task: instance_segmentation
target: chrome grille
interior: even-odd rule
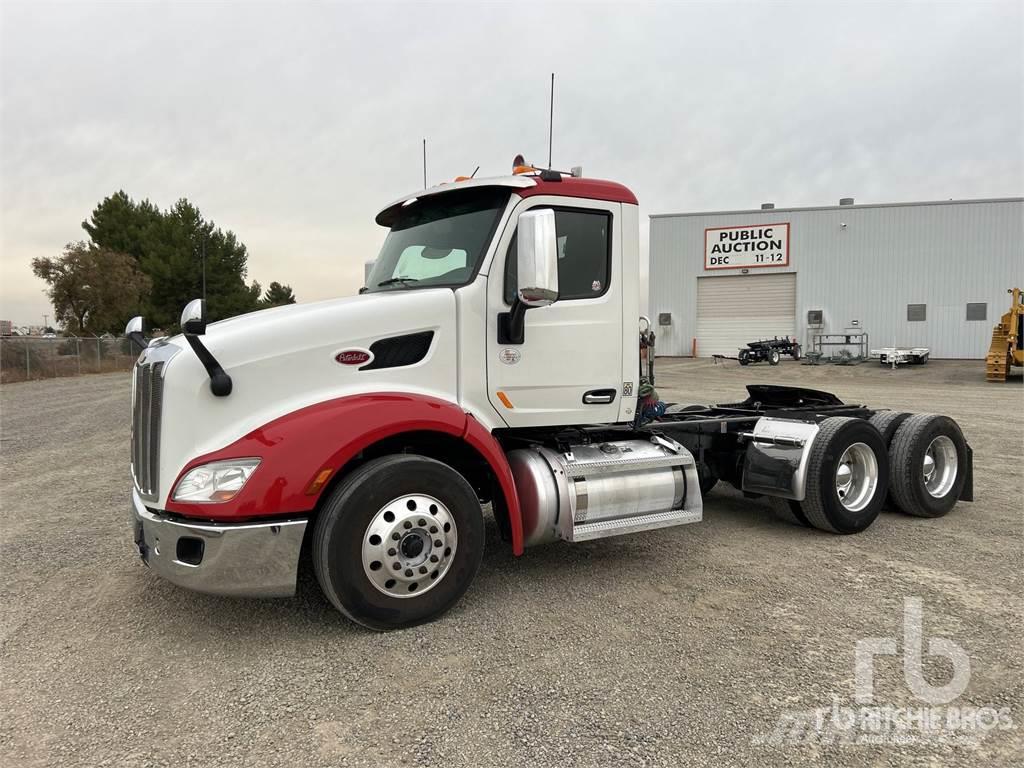
[[[135,369],[135,380],[132,428],[132,468],[136,485],[141,495],[148,498],[154,498],[158,495],[160,430],[163,393],[163,370],[165,361],[153,363],[139,363]]]

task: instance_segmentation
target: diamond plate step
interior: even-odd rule
[[[652,514],[577,524],[573,527],[572,541],[583,541],[650,530],[701,521],[703,512],[699,509],[691,510],[684,509]]]

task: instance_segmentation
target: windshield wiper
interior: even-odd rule
[[[377,287],[381,287],[391,285],[418,282],[419,279],[407,277],[393,277],[377,283]]]

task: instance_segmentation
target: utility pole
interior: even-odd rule
[[[43,328],[43,332],[46,333],[46,329],[48,328],[48,314],[43,314],[44,321]]]
[[[423,188],[426,189],[427,187],[427,177],[426,154],[426,138],[424,138],[422,143],[423,167]]]

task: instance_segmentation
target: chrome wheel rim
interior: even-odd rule
[[[958,460],[955,445],[949,437],[941,435],[932,440],[925,452],[922,463],[922,470],[925,488],[932,497],[941,498],[947,495],[953,486],[956,479],[958,467]]]
[[[843,507],[852,512],[857,512],[866,508],[874,497],[878,480],[878,464],[874,452],[866,444],[857,442],[851,445],[844,451],[837,466],[835,476],[835,486],[837,495]]]
[[[441,582],[451,566],[457,547],[457,530],[454,518],[446,506],[436,498],[425,494],[408,494],[396,498],[381,508],[374,516],[367,527],[362,542],[362,562],[365,574],[376,589],[390,597],[409,598],[425,593]]]

